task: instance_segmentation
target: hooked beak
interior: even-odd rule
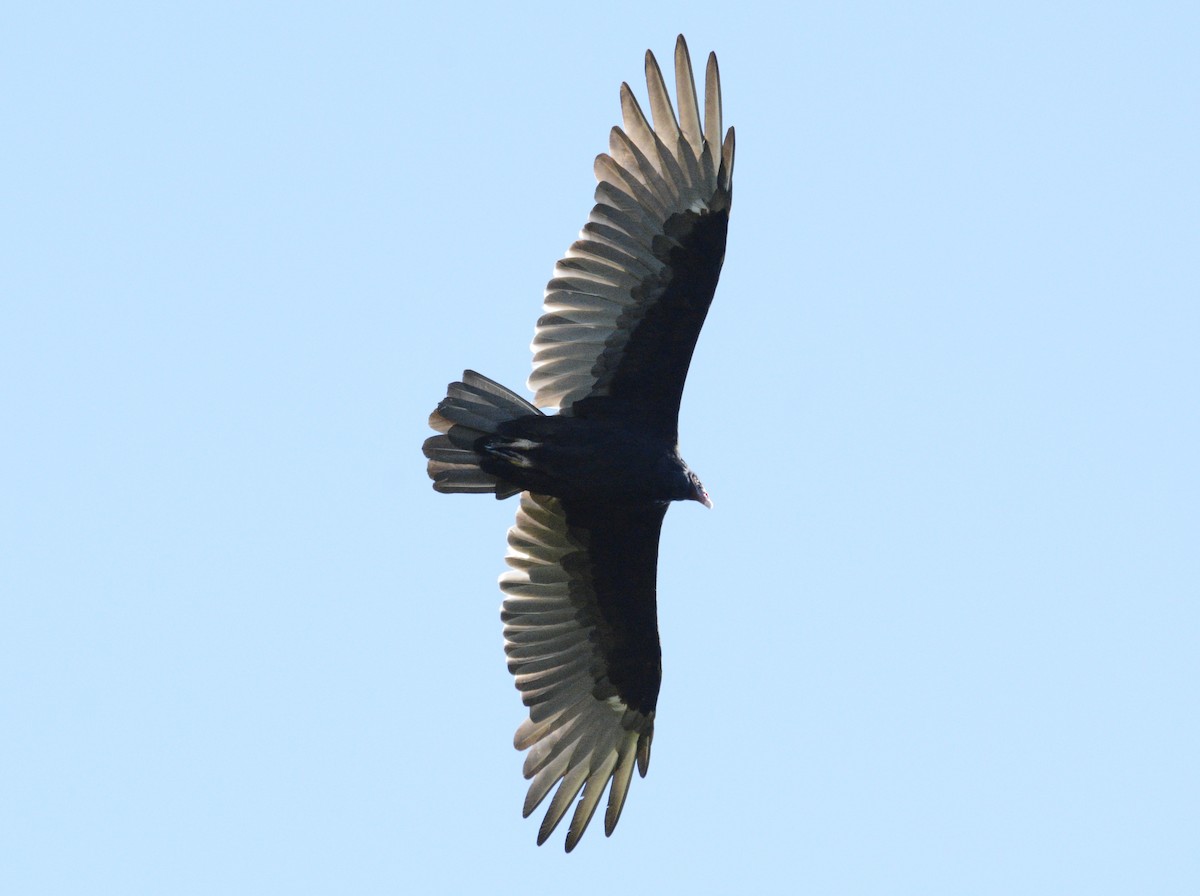
[[[713,503],[708,493],[701,485],[697,484],[695,494],[693,495],[693,499],[703,504],[706,508],[711,509],[713,508]]]

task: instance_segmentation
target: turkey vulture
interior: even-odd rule
[[[434,489],[441,492],[494,493],[498,499],[521,493],[515,524],[508,532],[507,572],[500,577],[506,655],[529,715],[514,735],[515,748],[528,751],[523,774],[531,781],[524,807],[527,817],[557,785],[537,838],[543,844],[578,796],[565,844],[572,851],[609,786],[604,832],[611,835],[622,810],[635,764],[646,775],[662,669],[656,617],[656,567],[660,529],[670,501],[693,500],[712,506],[705,488],[679,455],[677,429],[680,400],[693,349],[715,291],[725,252],[734,156],[734,129],[723,134],[719,76],[715,55],[708,55],[703,112],[699,108],[688,51],[682,35],[675,46],[677,118],[656,59],[647,51],[645,65],[652,125],[625,83],[620,90],[623,126],[611,129],[609,153],[595,159],[595,205],[581,234],[554,268],[533,342],[532,402],[468,369],[429,418],[437,434],[423,444]]]

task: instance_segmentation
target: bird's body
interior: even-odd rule
[[[509,532],[508,571],[500,579],[506,655],[529,715],[513,739],[517,749],[528,750],[523,771],[531,781],[524,809],[526,816],[555,789],[538,836],[542,844],[575,802],[565,847],[573,849],[608,787],[605,832],[611,834],[624,805],[634,766],[646,774],[662,671],[656,608],[656,576],[660,528],[671,501],[694,500],[712,507],[707,492],[679,454],[677,422],[684,381],[722,266],[732,192],[733,130],[722,136],[720,88],[715,56],[708,56],[702,116],[685,42],[679,37],[675,51],[677,118],[655,58],[647,52],[646,71],[653,127],[625,84],[621,92],[624,128],[613,128],[609,154],[596,158],[596,204],[583,231],[554,269],[534,337],[533,403],[478,373],[466,371],[429,419],[437,434],[423,446],[435,490],[493,494],[499,499],[521,493],[516,523]]]
[[[531,415],[502,423],[495,434],[481,437],[474,449],[481,455],[480,466],[485,471],[532,492],[565,499],[587,500],[605,503],[667,502],[692,498],[696,488],[690,470],[682,460],[677,445],[624,420],[593,419],[559,415]]]

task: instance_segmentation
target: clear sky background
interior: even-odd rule
[[[13,894],[535,893],[1192,894],[1200,892],[1200,10],[1195,3],[741,4],[695,2],[456,6],[204,4],[37,4],[0,22],[0,726],[0,891]],[[682,416],[682,447],[717,506],[675,506],[664,527],[659,594],[665,670],[650,776],[636,780],[614,837],[594,827],[569,857],[559,835],[539,850],[511,737],[524,712],[503,661],[496,583],[516,502],[434,494],[420,452],[428,413],[465,366],[522,388],[545,280],[585,220],[622,79],[644,96],[642,53],[652,47],[665,63],[681,30],[697,59],[716,49],[739,148],[726,270],[692,365]]]

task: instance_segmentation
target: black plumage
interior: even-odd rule
[[[494,493],[498,499],[521,493],[516,523],[509,532],[508,571],[500,579],[506,655],[529,715],[513,739],[518,750],[528,750],[523,772],[531,781],[523,813],[528,816],[557,785],[537,838],[543,843],[574,802],[565,848],[574,848],[608,786],[605,832],[610,835],[622,810],[635,764],[646,774],[662,670],[656,610],[656,570],[660,529],[670,501],[695,500],[712,507],[707,492],[679,455],[677,427],[680,401],[691,357],[715,290],[724,257],[734,153],[733,129],[722,135],[720,87],[715,55],[708,58],[702,119],[686,44],[680,36],[675,51],[677,118],[656,59],[647,52],[646,71],[652,126],[625,83],[621,89],[623,128],[612,128],[609,153],[596,158],[596,203],[582,233],[555,267],[533,341],[533,404],[476,372],[466,371],[429,419],[437,434],[423,446],[437,491]],[[546,415],[538,407],[557,407],[558,414]]]

